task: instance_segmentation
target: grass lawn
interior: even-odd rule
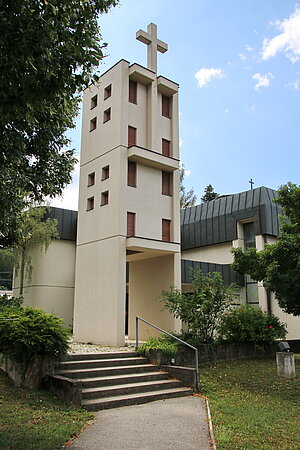
[[[202,386],[201,393],[208,397],[218,449],[300,449],[300,360],[296,359],[296,370],[299,377],[295,380],[287,380],[277,377],[276,361],[272,360],[239,361],[214,365],[202,368],[201,373],[201,382]]]
[[[60,449],[70,438],[78,433],[89,420],[93,418],[93,414],[83,410],[73,410],[63,404],[51,394],[46,391],[38,390],[40,391],[19,388],[15,388],[3,372],[0,369],[0,449],[29,450],[51,450]]]

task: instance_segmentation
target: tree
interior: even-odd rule
[[[10,248],[2,248],[4,249],[0,249],[0,290],[2,289],[7,290],[11,290],[12,286],[12,276],[13,272],[14,260],[13,250]]]
[[[213,186],[210,184],[205,187],[204,194],[201,198],[201,202],[205,203],[208,202],[209,202],[219,197],[219,194],[215,192]]]
[[[192,293],[183,293],[175,287],[171,287],[170,291],[163,291],[161,298],[165,308],[175,315],[175,317],[180,319],[188,324],[189,329],[194,335],[199,337],[204,342],[211,342],[217,330],[222,316],[228,309],[233,302],[236,286],[232,284],[228,286],[224,284],[221,274],[217,272],[209,273],[204,277],[199,269],[192,272]]]
[[[183,184],[183,180],[185,175],[185,171],[183,163],[179,168],[180,174],[180,208],[186,208],[195,205],[197,198],[194,192],[193,188],[190,190],[186,192],[186,190]]]
[[[15,269],[17,274],[20,274],[20,288],[19,295],[22,296],[24,288],[25,275],[30,278],[32,269],[29,251],[35,246],[40,246],[41,249],[47,250],[52,240],[53,239],[58,237],[57,224],[57,220],[48,218],[49,219],[44,220],[46,210],[42,207],[38,207],[34,208],[31,208],[24,212],[23,215],[22,225],[18,237],[18,241],[14,243],[15,263]]]
[[[102,43],[97,18],[98,14],[107,12],[111,6],[116,5],[119,0],[2,0],[0,11],[0,143],[0,244],[11,244],[15,239],[24,208],[32,202],[41,202],[45,196],[53,197],[62,193],[63,188],[71,181],[71,173],[76,160],[73,150],[65,150],[70,142],[65,136],[66,129],[74,126],[74,120],[78,111],[79,93],[98,77],[93,74],[103,55],[102,49],[107,45]]]
[[[259,252],[254,248],[250,248],[244,251],[241,248],[233,249],[234,258],[233,269],[242,274],[248,273],[254,280],[263,281],[265,287],[274,292],[278,301],[280,307],[286,312],[296,316],[300,315],[300,186],[289,182],[279,188],[278,195],[276,199],[276,203],[282,206],[285,215],[281,219],[281,227],[278,239],[274,244],[270,245],[266,244],[265,249]]]

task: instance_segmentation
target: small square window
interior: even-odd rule
[[[94,185],[95,183],[95,172],[91,173],[88,176],[88,187]]]
[[[93,210],[94,208],[94,197],[91,197],[87,199],[87,211]]]
[[[102,192],[101,195],[101,206],[107,205],[109,201],[109,191],[104,191],[106,192]]]
[[[104,110],[103,119],[103,123],[104,123],[110,120],[111,118],[111,108],[108,108],[105,112]]]
[[[92,109],[96,107],[97,105],[97,95],[96,95],[92,97],[91,100],[91,104],[90,109]]]
[[[102,168],[102,180],[108,179],[109,177],[109,165]]]
[[[97,127],[97,117],[96,117],[90,120],[90,132],[96,129]]]
[[[104,100],[105,100],[111,96],[112,92],[112,86],[111,84],[105,88],[104,91]]]

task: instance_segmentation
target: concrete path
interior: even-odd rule
[[[130,406],[97,412],[95,422],[78,437],[70,446],[70,450],[130,450],[134,449],[145,450],[162,450],[166,449],[181,450],[206,450],[210,449],[205,400],[196,396],[185,397],[162,400],[140,405]]]

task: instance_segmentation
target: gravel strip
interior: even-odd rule
[[[81,343],[71,342],[70,345],[70,349],[68,353],[73,354],[91,353],[108,352],[132,351],[134,351],[135,350],[134,345],[128,344],[128,346],[117,347],[105,346],[91,344],[85,343]]]

